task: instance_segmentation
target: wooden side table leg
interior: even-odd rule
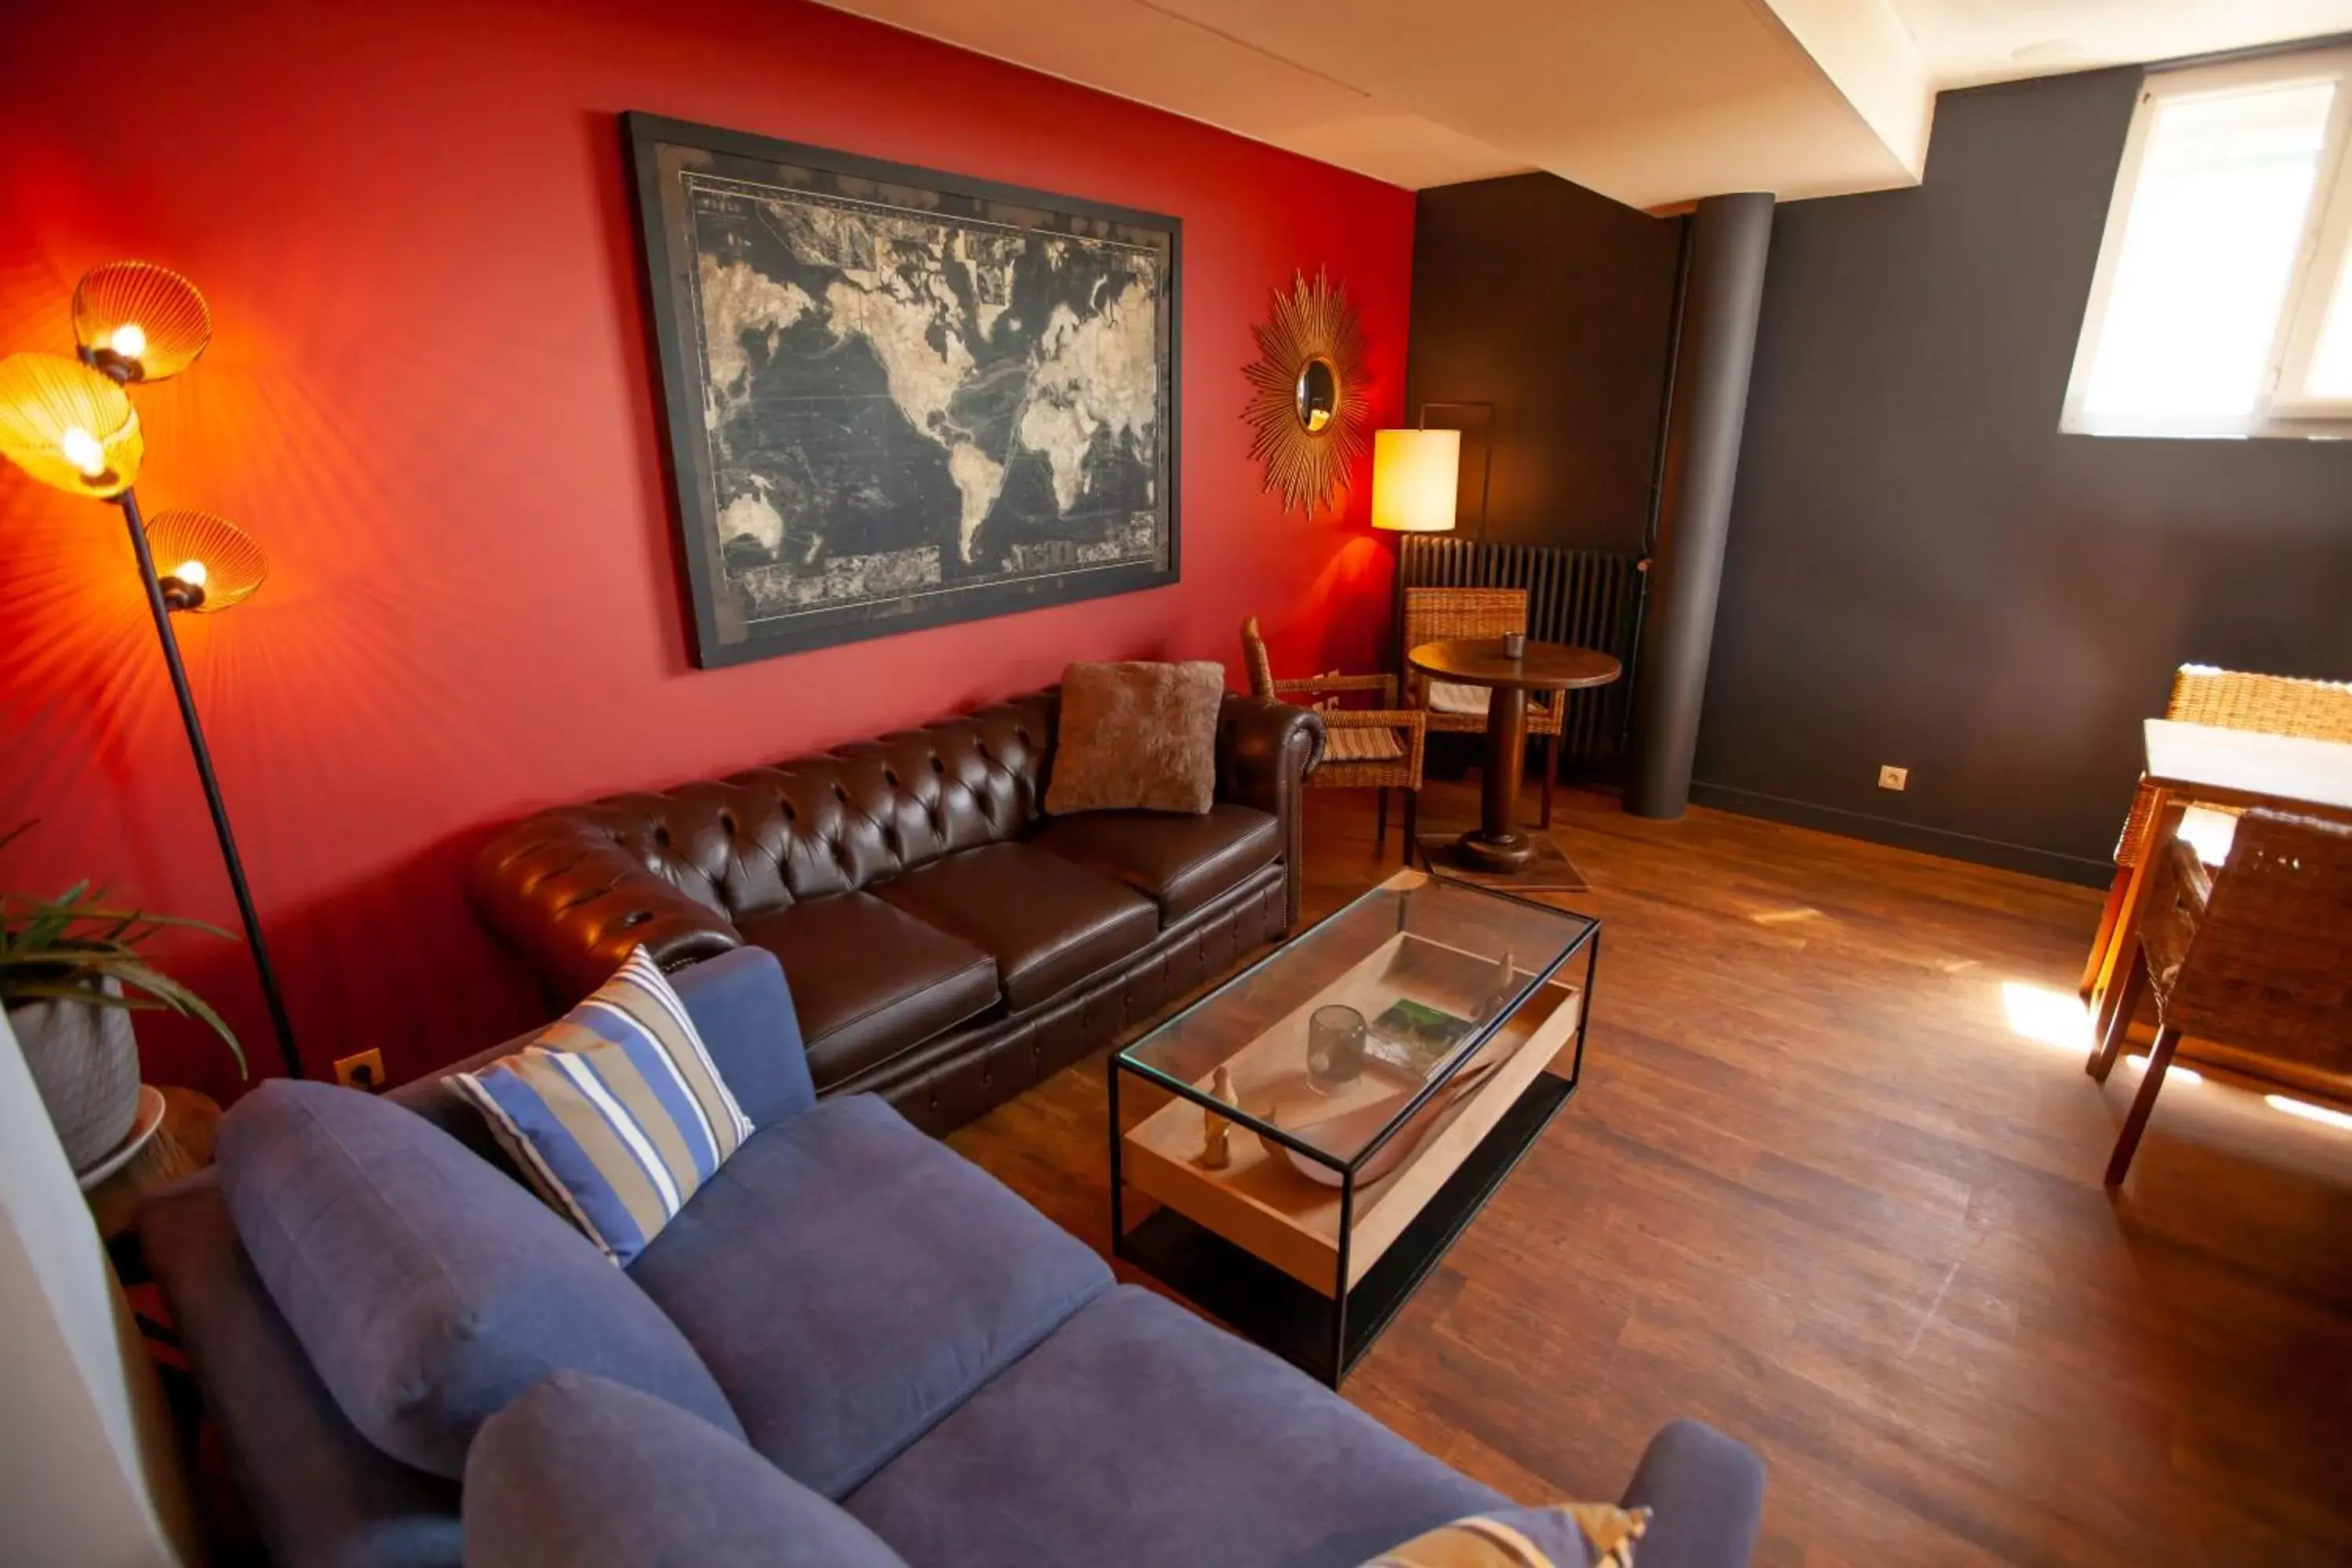
[[[1539,826],[1548,830],[1552,825],[1554,803],[1559,773],[1559,757],[1562,736],[1557,730],[1546,740],[1545,757],[1545,770],[1540,800]],[[1561,694],[1554,700],[1564,714],[1566,694]]]
[[[1463,855],[1474,864],[1486,869],[1517,870],[1525,867],[1537,853],[1533,839],[1516,831],[1516,816],[1525,749],[1527,697],[1523,689],[1496,689],[1490,700],[1482,784],[1482,811],[1479,829],[1464,836],[1460,845]]]

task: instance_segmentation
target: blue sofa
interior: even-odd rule
[[[222,1130],[222,1165],[157,1196],[140,1214],[140,1237],[179,1326],[193,1373],[268,1552],[286,1564],[392,1568],[489,1562],[851,1562],[821,1542],[876,1538],[877,1560],[914,1565],[1256,1564],[1346,1568],[1433,1525],[1505,1503],[1285,1364],[1150,1291],[1118,1285],[1098,1256],[870,1095],[816,1100],[777,961],[750,947],[681,971],[677,988],[757,1131],[626,1271],[578,1276],[575,1257],[460,1258],[494,1211],[548,1244],[522,1195],[472,1112],[431,1081],[377,1102],[321,1085],[266,1085],[232,1110]],[[392,1443],[360,1403],[390,1389],[405,1421],[420,1407],[419,1379],[375,1303],[425,1277],[486,1268],[520,1274],[535,1348],[427,1414],[465,1422],[450,1451]],[[1655,1510],[1642,1568],[1734,1568],[1747,1562],[1760,1510],[1762,1470],[1747,1448],[1696,1423],[1675,1422],[1651,1444],[1626,1497]],[[625,1355],[571,1365],[561,1345],[572,1283],[584,1279],[694,1363],[678,1394]],[[372,1206],[396,1227],[348,1251],[337,1228]],[[709,1537],[649,1546],[627,1522]],[[337,1333],[354,1337],[323,1366],[304,1350]]]

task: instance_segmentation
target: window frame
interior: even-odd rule
[[[2252,437],[2336,439],[2352,437],[2352,397],[2317,398],[2304,386],[2340,270],[2352,260],[2352,46],[2335,46],[2208,65],[2148,71],[2142,83],[2116,174],[2062,412],[2062,433],[2112,437],[2239,439]],[[2106,322],[2116,273],[2158,107],[2167,100],[2220,95],[2330,79],[2336,87],[2303,226],[2253,411],[2243,416],[2193,415],[2171,418],[2091,414],[2084,407]]]

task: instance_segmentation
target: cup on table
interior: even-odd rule
[[[1527,637],[1523,632],[1503,634],[1501,640],[1504,657],[1516,659],[1524,657]]]
[[[1307,1061],[1309,1085],[1319,1093],[1335,1096],[1355,1084],[1363,1073],[1368,1027],[1362,1013],[1346,1005],[1328,1005],[1317,1009],[1309,1018]]]

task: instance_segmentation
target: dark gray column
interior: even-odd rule
[[[1741,193],[1702,199],[1692,219],[1689,265],[1668,426],[1661,538],[1654,560],[1636,671],[1633,765],[1624,804],[1629,813],[1648,817],[1678,818],[1686,807],[1729,520],[1774,205],[1769,193]]]

